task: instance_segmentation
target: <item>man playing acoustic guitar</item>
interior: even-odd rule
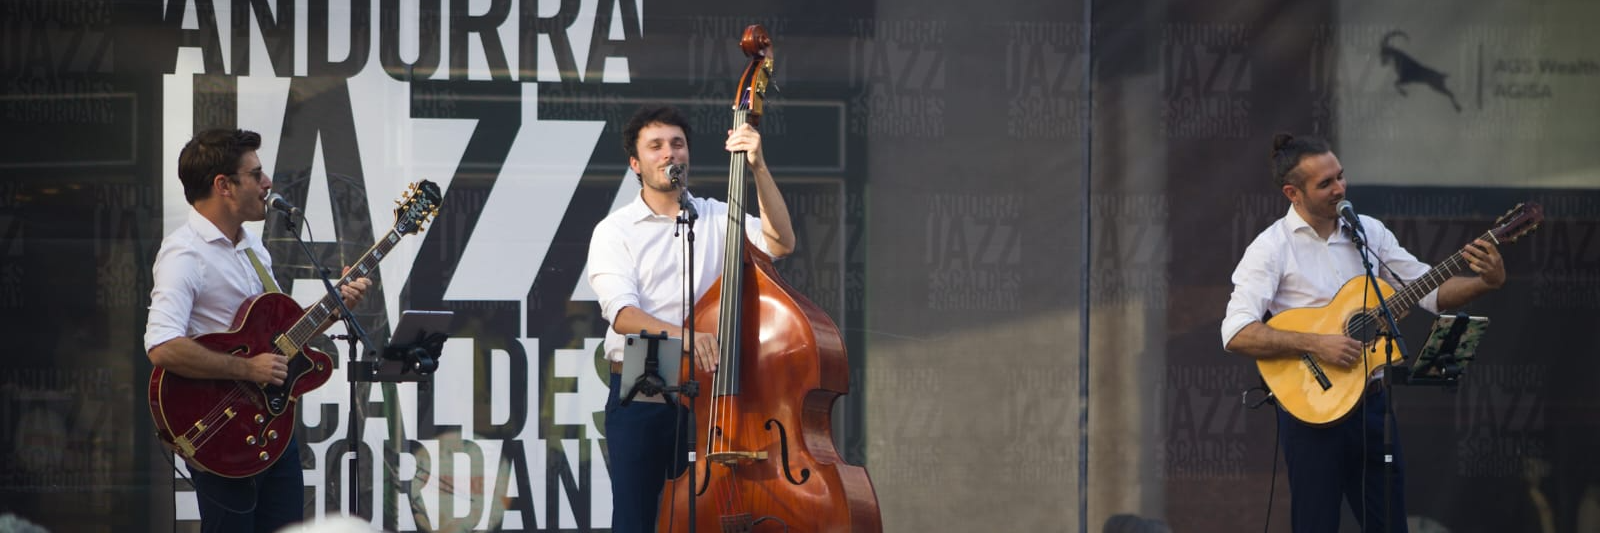
[[[1263,322],[1264,317],[1298,309],[1328,306],[1346,283],[1365,275],[1362,260],[1352,236],[1354,229],[1337,211],[1346,189],[1342,167],[1325,140],[1277,134],[1270,159],[1272,177],[1292,205],[1285,215],[1258,235],[1245,251],[1232,276],[1234,288],[1220,327],[1225,349],[1260,360],[1292,360],[1298,370],[1326,368],[1331,372],[1379,370],[1387,357],[1377,342],[1369,346],[1347,334],[1324,334],[1293,331]],[[1389,400],[1382,386],[1372,385],[1359,400],[1360,408],[1312,426],[1282,408],[1287,391],[1273,390],[1280,397],[1279,424],[1290,484],[1292,529],[1297,533],[1338,531],[1341,498],[1348,502],[1367,531],[1406,531],[1403,489],[1403,466],[1398,438],[1394,439],[1394,467],[1388,492],[1384,486],[1384,416]],[[1495,244],[1478,238],[1459,253],[1475,276],[1453,276],[1415,303],[1431,312],[1461,306],[1505,283],[1506,273]],[[1359,218],[1379,276],[1396,290],[1431,270],[1402,247],[1382,222],[1364,215]],[[1393,519],[1386,530],[1382,514],[1387,506]],[[1368,377],[1363,371],[1355,381],[1358,390]],[[1360,303],[1365,293],[1356,293],[1355,300]],[[1366,308],[1378,305],[1372,298]]]
[[[240,357],[207,349],[190,337],[230,330],[237,309],[246,299],[276,288],[270,277],[271,259],[259,236],[243,227],[243,222],[264,220],[272,179],[264,172],[256,152],[262,142],[259,135],[251,131],[214,129],[200,132],[184,146],[179,156],[179,177],[191,209],[185,224],[165,237],[153,267],[153,287],[144,344],[151,363],[184,377],[283,385],[288,369],[287,357],[273,352]],[[224,477],[190,465],[189,471],[197,494],[203,532],[271,532],[304,519],[303,475],[296,441],[291,440],[281,458],[257,475],[241,478]],[[344,300],[350,307],[359,302],[371,282],[365,277],[339,286]]]

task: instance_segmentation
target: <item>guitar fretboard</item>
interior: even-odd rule
[[[1467,261],[1460,251],[1457,252],[1435,266],[1420,277],[1396,292],[1388,301],[1392,311],[1398,316],[1405,316],[1419,300],[1435,290],[1446,280],[1468,269]],[[1489,242],[1497,242],[1492,232],[1487,232],[1480,238]]]
[[[742,301],[741,297],[743,266],[742,261],[743,242],[745,238],[746,158],[742,152],[731,156],[727,200],[727,224],[725,237],[719,320],[719,374],[713,385],[715,396],[738,394],[736,379],[719,379],[723,376],[738,376],[738,366],[740,359],[740,346],[738,333],[741,329]],[[747,109],[740,108],[733,111],[733,125],[735,129],[747,121],[749,114]]]
[[[285,335],[297,346],[304,346],[324,323],[338,311],[339,307],[332,294],[326,294],[308,308],[306,312]],[[362,277],[368,276],[402,237],[392,228],[386,236],[373,245],[335,284],[336,288]]]

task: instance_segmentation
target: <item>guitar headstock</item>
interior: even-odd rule
[[[397,200],[395,232],[404,235],[417,233],[423,230],[422,226],[436,216],[442,203],[442,196],[437,185],[427,179],[411,184],[401,198]]]
[[[1534,202],[1527,202],[1518,204],[1496,220],[1495,227],[1489,231],[1499,243],[1508,243],[1513,242],[1535,230],[1544,218],[1541,204]]]

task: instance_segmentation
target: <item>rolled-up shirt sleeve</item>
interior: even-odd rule
[[[153,285],[144,341],[146,351],[175,338],[188,336],[188,328],[196,294],[203,290],[202,282],[206,266],[194,250],[182,246],[161,249],[152,270]]]
[[[748,239],[761,251],[771,256],[772,254],[767,242],[762,223],[759,217],[746,214],[745,219],[745,228]],[[783,256],[773,257],[774,260],[782,259]]]
[[[1282,270],[1279,247],[1272,246],[1259,237],[1247,249],[1232,275],[1234,288],[1221,323],[1221,338],[1224,349],[1239,332],[1251,323],[1260,321],[1269,309],[1281,278]]]
[[[637,279],[635,267],[623,236],[610,224],[599,224],[591,237],[588,259],[588,281],[596,294],[605,320],[614,324],[617,315],[622,308],[630,306],[640,307]]]

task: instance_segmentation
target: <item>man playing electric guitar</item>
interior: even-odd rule
[[[1382,366],[1386,356],[1348,335],[1307,333],[1281,329],[1262,322],[1264,315],[1328,305],[1347,282],[1364,274],[1363,262],[1350,233],[1357,230],[1341,218],[1337,207],[1346,192],[1342,166],[1324,140],[1280,134],[1275,137],[1270,161],[1273,180],[1293,206],[1250,244],[1231,277],[1235,287],[1220,326],[1225,349],[1257,359],[1309,357],[1305,366],[1360,370]],[[1406,532],[1402,464],[1397,435],[1389,506],[1384,501],[1383,419],[1389,400],[1380,386],[1371,386],[1352,413],[1314,427],[1279,409],[1279,423],[1290,483],[1292,529],[1297,533],[1338,531],[1341,499],[1348,501],[1367,531],[1385,531],[1383,511],[1390,509],[1389,531]],[[1481,238],[1465,246],[1460,255],[1476,275],[1447,278],[1434,292],[1420,298],[1417,304],[1431,312],[1456,308],[1504,284],[1506,274],[1495,244]],[[1358,217],[1380,277],[1393,287],[1400,288],[1431,270],[1399,245],[1395,237],[1378,219]]]
[[[288,357],[273,352],[241,357],[206,349],[190,337],[229,330],[241,303],[248,298],[277,288],[271,280],[271,260],[259,236],[243,227],[243,222],[264,220],[272,179],[264,172],[256,152],[262,142],[259,135],[251,131],[214,129],[200,132],[184,146],[179,156],[179,175],[187,202],[192,206],[186,223],[164,239],[153,268],[153,286],[144,345],[152,364],[187,378],[233,380],[257,384],[283,385],[288,369]],[[303,519],[303,476],[296,442],[290,441],[282,457],[261,473],[241,479],[221,476],[190,465],[189,471],[197,494],[203,532],[270,532]],[[355,306],[371,282],[365,277],[339,286],[346,305]]]

